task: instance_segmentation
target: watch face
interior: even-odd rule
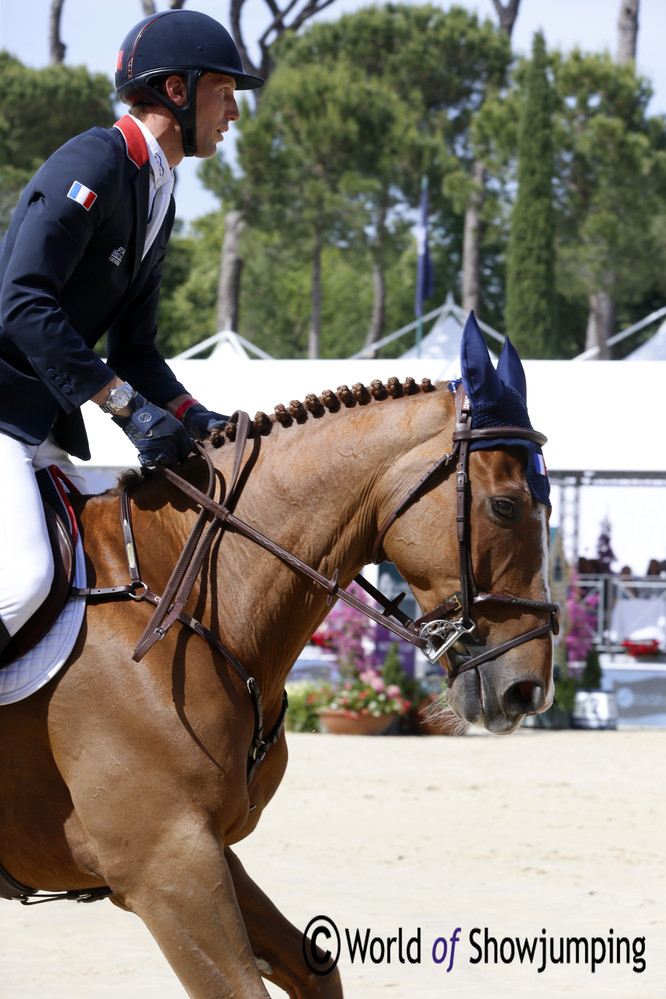
[[[130,394],[124,386],[120,386],[112,391],[110,394],[110,398],[114,407],[119,409],[127,406],[130,400]]]
[[[126,384],[112,389],[103,408],[104,410],[113,414],[119,410],[128,406],[132,396],[132,391]]]

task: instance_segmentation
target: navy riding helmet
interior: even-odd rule
[[[245,73],[238,50],[229,32],[214,19],[200,12],[180,10],[170,10],[147,17],[134,26],[122,42],[118,55],[115,77],[116,90],[120,99],[129,104],[140,102],[160,103],[173,113],[180,126],[185,156],[193,156],[196,148],[196,90],[199,77],[206,71],[233,76],[238,89],[255,89],[263,85],[264,79]],[[160,81],[174,73],[185,77],[187,82],[187,104],[182,108],[175,105],[155,87]]]

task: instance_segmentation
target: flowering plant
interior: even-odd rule
[[[407,713],[411,706],[407,678],[399,665],[388,670],[388,657],[382,672],[374,665],[375,650],[371,637],[374,627],[359,611],[343,602],[338,602],[313,638],[314,644],[330,650],[335,656],[341,679],[338,683],[324,682],[309,697],[310,707],[319,710],[328,708],[343,710],[349,718],[366,715],[378,716]],[[358,584],[352,582],[348,591],[364,602],[368,602],[365,593]]]
[[[599,595],[595,592],[585,593],[581,587],[576,573],[574,571],[568,597],[566,602],[570,625],[565,640],[568,662],[584,662],[589,652],[593,648],[596,628],[596,618],[599,601]]]
[[[386,684],[382,676],[374,668],[367,668],[346,679],[340,684],[334,685],[329,683],[321,685],[317,691],[313,692],[311,704],[320,710],[326,708],[343,710],[348,717],[357,717],[367,715],[377,716],[406,713],[410,708],[412,703],[405,698],[397,684]]]
[[[656,655],[660,650],[659,641],[656,639],[641,641],[633,641],[629,639],[625,639],[622,643],[622,645],[630,655],[637,658],[643,656],[649,656]]]

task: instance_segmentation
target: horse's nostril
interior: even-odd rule
[[[537,712],[544,702],[544,691],[541,684],[533,681],[521,681],[510,686],[504,694],[504,707],[508,714],[524,714]]]
[[[526,700],[531,702],[535,685],[531,682],[522,682],[517,685],[519,690],[520,696]]]

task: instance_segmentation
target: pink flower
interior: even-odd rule
[[[395,684],[390,684],[386,690],[387,696],[390,698],[397,698],[401,696],[401,691],[399,686]]]

